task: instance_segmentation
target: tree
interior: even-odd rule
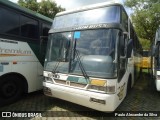
[[[66,10],[60,6],[56,6],[58,5],[53,1],[49,0],[42,0],[41,2],[37,2],[37,0],[19,0],[18,3],[19,5],[27,8],[39,13],[51,18],[55,18],[53,17],[57,14],[56,13]]]
[[[145,50],[149,50],[150,49],[151,41],[150,41],[146,39],[140,38],[140,42],[143,46],[144,51]]]
[[[56,14],[56,13],[66,10],[60,7],[62,6],[57,6],[57,4],[56,3],[49,0],[45,1],[46,0],[42,0],[39,4],[40,5],[39,10],[38,12],[47,16],[51,18],[53,18]]]
[[[130,8],[135,12],[132,14],[131,15],[132,22],[137,33],[140,38],[148,40],[149,40],[151,43],[154,38],[156,30],[160,24],[160,1],[158,0],[126,0],[125,5]]]

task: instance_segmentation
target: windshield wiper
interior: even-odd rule
[[[80,59],[79,52],[77,49],[74,49],[75,53],[76,56],[79,64],[80,70],[81,68],[82,73],[86,80],[90,79],[89,78],[89,77],[86,72],[82,63]]]
[[[56,63],[54,68],[52,72],[53,73],[55,74],[57,72],[58,73],[60,71],[56,71],[60,63],[61,61],[62,63],[61,58],[57,58],[58,61]]]
[[[86,72],[80,58],[79,53],[79,52],[76,48],[77,40],[75,40],[73,51],[75,51],[73,53],[73,57],[71,61],[72,62],[76,62],[74,61],[76,56],[76,58],[77,58],[79,65],[80,68],[82,73],[86,80],[90,79],[89,78],[89,77]],[[70,67],[69,70],[71,69]],[[72,65],[72,67],[73,67],[73,66]]]

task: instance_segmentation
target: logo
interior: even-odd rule
[[[7,55],[12,56],[19,56],[30,55],[33,53],[29,50],[25,50],[17,49],[9,49],[1,48],[0,46],[0,56],[9,56]]]
[[[13,117],[17,118],[24,117],[22,118],[27,117],[42,117],[41,113],[39,112],[2,112],[2,116],[0,116],[1,117],[7,118],[8,117],[12,117],[13,119]]]
[[[2,112],[2,117],[11,117],[11,112]]]

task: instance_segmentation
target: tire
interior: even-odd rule
[[[0,97],[2,100],[3,105],[8,104],[9,104],[16,101],[21,96],[22,92],[22,86],[20,78],[19,78],[16,76],[7,76],[3,77],[0,81]]]

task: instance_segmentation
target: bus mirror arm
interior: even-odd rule
[[[133,47],[133,41],[134,40],[130,39],[127,44],[127,58],[130,58],[131,56],[132,51]]]
[[[40,41],[42,42],[44,39],[48,39],[48,36],[40,36]]]
[[[48,39],[48,36],[40,36],[40,46],[41,46],[44,40],[44,39]]]
[[[40,36],[40,39],[48,38],[48,36]]]

